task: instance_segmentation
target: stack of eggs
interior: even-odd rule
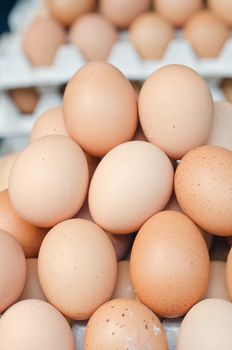
[[[76,73],[66,87],[62,106],[50,110],[41,115],[32,129],[29,145],[15,157],[3,159],[0,164],[0,182],[2,191],[0,195],[0,257],[2,268],[0,285],[0,350],[25,349],[74,350],[75,345],[69,322],[88,320],[84,341],[84,350],[148,349],[167,350],[167,339],[161,322],[162,318],[173,318],[184,316],[177,343],[177,350],[230,349],[232,337],[232,306],[229,300],[232,296],[232,252],[226,263],[214,262],[211,267],[209,253],[213,235],[230,237],[232,233],[232,143],[231,139],[232,107],[227,102],[214,103],[206,83],[194,70],[181,65],[172,65],[161,68],[148,78],[137,97],[129,81],[114,67],[104,62],[96,61],[87,64]],[[220,287],[214,280],[220,275]]]

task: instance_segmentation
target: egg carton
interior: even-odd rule
[[[7,92],[1,92],[0,95],[0,138],[15,138],[19,137],[28,136],[33,125],[38,116],[49,108],[60,105],[62,102],[62,98],[57,89],[51,88],[43,88],[37,89],[40,97],[36,107],[34,111],[31,115],[22,115],[18,110],[11,98]]]
[[[86,61],[78,49],[71,44],[65,44],[58,49],[56,56],[52,65],[45,67],[33,67],[27,59],[21,48],[22,33],[32,20],[41,4],[41,0],[31,0],[29,1],[21,0],[12,11],[9,17],[9,23],[13,32],[4,36],[0,42],[0,89],[4,89],[24,86],[57,85],[66,83],[72,76]],[[144,80],[157,69],[168,64],[184,64],[192,68],[205,77],[232,77],[232,37],[227,40],[218,58],[201,59],[196,56],[190,44],[184,39],[182,31],[177,31],[177,35],[175,39],[170,42],[161,60],[143,60],[129,40],[127,31],[120,33],[118,41],[113,46],[107,61],[120,69],[129,80]]]

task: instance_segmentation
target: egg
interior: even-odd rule
[[[69,138],[62,135],[50,135],[42,138],[32,143],[23,150],[18,157],[11,172],[9,183],[9,195],[13,206],[17,213],[26,221],[34,225],[44,227],[50,227],[61,221],[72,217],[80,208],[84,202],[87,191],[89,178],[88,175],[88,165],[84,154],[79,145]]]
[[[130,25],[134,18],[136,18],[139,14],[148,10],[150,6],[150,0],[100,0],[99,7],[100,12],[104,15],[115,25],[120,28],[126,28]]]
[[[108,63],[99,61],[97,62],[91,62],[87,64],[78,71],[69,82],[65,91],[63,104],[64,120],[69,133],[74,140],[88,153],[93,156],[100,157],[104,155],[115,146],[132,138],[136,130],[138,120],[137,109],[137,98],[131,85],[118,69]]]
[[[38,270],[37,266],[38,264],[38,260],[34,258],[30,258],[32,259],[26,259],[26,266],[27,272],[25,284],[22,292],[20,296],[19,300],[34,299],[47,301],[47,299],[41,288],[38,275]]]
[[[209,10],[205,9],[198,12],[193,16],[189,20],[186,24],[184,30],[184,36],[190,43],[197,56],[203,58],[218,57],[226,41],[229,37],[229,30],[222,20]]]
[[[106,232],[112,243],[114,247],[117,259],[118,260],[119,260],[123,259],[128,251],[132,241],[133,237],[131,234],[123,235],[116,235],[109,233],[111,232]],[[75,216],[75,218],[79,218],[88,220],[94,222],[92,217],[89,211],[88,204],[87,200]]]
[[[232,300],[232,250],[231,248],[227,259],[226,268],[226,284],[228,289],[230,300]]]
[[[47,0],[48,6],[50,10],[52,15],[61,23],[66,26],[70,26],[76,19],[76,18],[85,13],[91,11],[94,7],[96,3],[96,0],[86,0],[82,1],[72,0]]]
[[[188,313],[181,324],[180,331],[177,342],[177,350],[197,350],[201,349],[208,350],[212,350],[216,349],[227,350],[231,349],[232,329],[232,304],[227,301],[219,299],[208,299],[200,302],[193,307]]]
[[[9,91],[10,96],[20,113],[25,114],[32,114],[34,111],[37,105],[39,99],[39,95],[36,89],[32,88],[16,88],[18,89],[13,89]]]
[[[160,316],[164,317],[173,318],[185,315],[190,308],[196,303],[202,299],[207,290],[209,278],[210,266],[208,250],[205,242],[198,228],[188,217],[181,213],[173,211],[163,211],[151,217],[141,228],[136,237],[132,248],[130,264],[132,285],[139,300]]]
[[[174,0],[176,1],[170,0],[153,0],[153,3],[155,8],[160,15],[167,20],[173,25],[178,27],[183,25],[189,18],[192,15],[201,8],[203,7],[203,0]]]
[[[232,2],[229,0],[219,0],[221,1],[215,0],[208,0],[207,3],[209,8],[219,17],[224,21],[227,25],[232,26],[232,15],[231,17],[232,9]]]
[[[17,152],[13,152],[15,153],[11,153],[7,154],[0,158],[0,191],[2,191],[8,189],[8,185],[10,173],[14,163],[19,153]]]
[[[137,50],[141,57],[145,59],[158,59],[162,58],[169,43],[174,37],[175,33],[171,25],[164,19],[159,15],[154,12],[146,12],[146,13],[139,15],[132,23],[129,29],[129,37],[132,43]]]
[[[29,258],[38,256],[38,253],[46,232],[45,230],[34,226],[23,220],[17,213],[12,206],[9,197],[7,189],[6,191],[0,192],[0,230],[3,230],[11,234],[20,244],[23,250],[26,257]]]
[[[217,235],[228,236],[232,234],[232,152],[223,148],[215,146],[210,146],[206,145],[195,149],[186,154],[177,168],[175,175],[175,191],[177,199],[184,213],[190,217],[195,223],[206,231]]]
[[[116,284],[113,295],[112,295],[111,299],[135,299],[135,295],[131,281],[130,274],[130,263],[127,259],[122,261],[118,262],[117,271],[117,279]]]
[[[38,266],[39,279],[43,290],[48,300],[59,310],[65,315],[75,320],[83,320],[88,319],[95,310],[105,302],[109,300],[113,292],[115,286],[117,275],[117,262],[115,252],[112,243],[104,231],[94,223],[83,219],[71,219],[58,224],[49,231],[43,242],[39,253]]]
[[[69,35],[69,41],[79,49],[83,56],[87,61],[100,60],[107,60],[113,45],[117,40],[117,32],[113,25],[102,15],[97,13],[89,13],[78,18],[73,24],[70,30]]]
[[[75,350],[75,341],[70,326],[63,316],[53,306],[42,300],[25,300],[17,303],[8,309],[0,319],[0,346],[1,350],[13,350],[17,349],[32,350],[30,349],[38,350],[42,349],[51,350]]]
[[[32,66],[47,66],[52,65],[56,55],[58,48],[64,44],[66,40],[66,35],[64,30],[54,19],[45,17],[41,17],[35,19],[30,25],[25,32],[23,36],[22,43],[22,49]]]
[[[147,142],[139,141],[131,141],[117,146],[108,153],[101,161],[96,169],[91,181],[89,191],[89,207],[91,215],[97,224],[107,231],[118,234],[124,234],[134,232],[139,229],[148,218],[165,207],[172,193],[173,185],[173,170],[172,165],[165,153],[155,146]]]
[[[59,135],[63,135],[68,136],[68,135],[64,122],[64,120],[61,106],[57,107],[54,107],[49,109],[41,114],[36,121],[33,126],[30,135],[30,143],[44,136],[57,134]]]
[[[232,125],[232,104],[228,102],[224,101],[217,101],[213,104],[215,105],[214,112],[214,118],[213,125],[208,138],[207,144],[212,145],[223,147],[232,151],[232,139],[231,135]]]
[[[154,313],[145,306],[135,300],[123,299],[117,299],[108,302],[101,306],[93,315],[88,322],[85,334],[84,343],[84,349],[88,349],[95,350],[99,349],[104,350],[131,349],[135,350],[144,349],[168,350],[168,347],[163,328],[159,320]]]
[[[170,157],[177,160],[182,158],[187,152],[196,147],[205,143],[211,128],[213,121],[213,110],[214,106],[211,94],[206,83],[200,75],[190,68],[182,65],[167,65],[154,72],[145,82],[141,90],[139,97],[139,116],[142,128],[147,139],[152,143],[159,147]]]
[[[7,308],[11,306],[19,297],[23,289],[26,278],[26,263],[24,254],[22,249],[19,243],[11,235],[4,231],[0,229],[0,263],[1,267],[0,282],[0,313],[4,312]],[[0,349],[3,350],[1,343],[0,339]],[[1,324],[0,327],[1,330]]]
[[[226,262],[222,261],[211,261],[210,264],[210,275],[208,288],[207,292],[204,297],[204,299],[213,298],[217,298],[226,300],[230,301],[226,284]]]
[[[231,102],[232,102],[232,79],[228,78],[230,79],[224,79],[222,83],[222,89],[223,93],[228,101]]]

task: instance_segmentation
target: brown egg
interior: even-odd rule
[[[230,248],[227,243],[226,240],[227,237],[214,236],[213,241],[212,248],[210,252],[210,260],[215,261],[226,261],[229,253]]]
[[[182,65],[169,65],[159,69],[148,78],[142,87],[139,98],[139,115],[141,124],[144,132],[148,140],[162,149],[169,157],[177,160],[182,158],[188,151],[206,142],[209,133],[213,122],[213,110],[214,106],[211,94],[206,83],[200,75],[190,68]]]
[[[75,341],[70,327],[68,323],[58,310],[56,310],[53,306],[42,300],[25,300],[17,303],[7,310],[1,318],[0,321],[0,346],[1,350],[13,350],[17,349],[32,350],[32,349],[37,350],[43,349],[50,350],[75,350]]]
[[[62,107],[55,107],[46,111],[40,115],[33,126],[33,127],[30,134],[30,142],[32,142],[44,136],[57,134],[62,135],[68,136],[68,135],[64,122],[63,118]]]
[[[172,318],[182,316],[197,302],[203,297],[206,292],[208,285],[210,266],[208,251],[204,240],[197,226],[184,214],[173,211],[163,211],[153,216],[143,225],[135,239],[131,254],[131,280],[136,294],[142,303],[146,305],[152,310],[163,317],[167,317]]]
[[[16,88],[18,89],[13,89],[9,91],[10,96],[20,113],[27,114],[31,114],[33,113],[35,109],[39,99],[39,95],[36,89],[32,88]]]
[[[96,1],[97,0],[86,0],[82,1],[72,0],[47,0],[49,8],[53,16],[60,22],[66,26],[70,26],[76,19],[76,18],[85,13],[90,11],[94,8]]]
[[[115,25],[120,28],[127,28],[131,23],[139,14],[148,10],[150,6],[150,0],[100,0],[99,7],[100,12],[108,18]]]
[[[213,125],[208,138],[207,144],[212,145],[223,147],[232,151],[232,137],[231,133],[232,127],[232,104],[228,102],[224,101],[217,101],[213,104],[215,105],[214,112],[214,120]]]
[[[208,232],[223,236],[229,236],[232,232],[232,152],[223,148],[215,146],[203,146],[195,149],[186,154],[177,168],[175,175],[175,191],[177,199],[184,213],[190,217],[196,224]]]
[[[66,35],[64,30],[56,21],[51,18],[42,18],[42,17],[34,20],[27,29],[23,36],[22,47],[23,50],[28,59],[33,66],[48,66],[52,64],[54,60],[56,54],[59,47],[65,43],[66,39]]]
[[[9,195],[13,206],[17,213],[25,220],[34,225],[44,227],[52,227],[57,223],[73,216],[81,207],[85,199],[89,180],[88,175],[88,165],[84,154],[79,145],[69,138],[62,135],[50,135],[42,138],[32,143],[22,151],[17,159],[11,172],[9,183]]]
[[[117,262],[113,246],[110,240],[103,230],[95,224],[89,221],[82,219],[73,219],[62,222],[49,231],[42,244],[39,255],[38,262],[38,270],[40,282],[43,290],[49,301],[65,315],[73,319],[78,320],[88,319],[95,310],[105,302],[109,300],[113,292],[115,286],[117,275]]]
[[[204,299],[213,298],[217,298],[226,300],[230,301],[226,284],[226,262],[220,261],[211,261],[210,264],[210,275],[208,288],[207,292],[204,297]]]
[[[226,98],[229,102],[232,102],[232,79],[224,79],[224,81],[222,83],[222,89],[224,94]]]
[[[22,249],[18,242],[11,235],[4,231],[0,229],[0,264],[1,268],[0,281],[0,314],[4,311],[15,302],[19,297],[23,289],[26,278],[26,262],[24,254]],[[0,344],[0,349],[3,349]],[[0,342],[1,345],[1,339]]]
[[[132,43],[137,50],[141,57],[145,59],[158,59],[162,58],[169,43],[174,37],[175,33],[172,27],[168,22],[155,12],[147,12],[137,17],[132,23],[129,29],[129,37]]]
[[[113,295],[112,295],[111,299],[135,299],[135,295],[130,276],[130,263],[127,259],[122,261],[118,262],[117,275],[117,280]]]
[[[6,190],[8,187],[8,183],[11,170],[16,159],[19,153],[17,152],[13,153],[10,153],[0,158],[0,191]]]
[[[203,0],[174,0],[176,1],[170,0],[153,0],[153,3],[156,10],[160,13],[162,17],[166,19],[173,25],[178,27],[183,25],[190,17],[193,14],[201,8],[203,7]]]
[[[219,349],[227,350],[231,349],[232,319],[232,304],[227,301],[219,299],[208,299],[200,302],[193,307],[188,313],[181,324],[180,331],[177,342],[177,350],[197,350],[201,349],[208,350],[214,350]]]
[[[154,313],[145,306],[135,300],[123,299],[116,299],[108,302],[101,306],[93,315],[88,322],[85,334],[84,343],[84,349],[99,350],[97,349],[106,350],[128,349],[139,350],[151,349],[162,350],[167,350],[167,342],[163,328],[159,320]]]
[[[198,12],[193,16],[189,20],[186,24],[184,30],[184,34],[185,38],[189,41],[192,47],[198,56],[204,58],[217,57],[220,53],[225,43],[229,36],[229,30],[222,20],[210,11],[205,9]]]
[[[173,169],[171,163],[165,153],[155,146],[147,142],[139,141],[131,141],[120,145],[111,150],[100,162],[91,180],[89,191],[89,206],[90,212],[95,222],[100,226],[107,231],[118,234],[122,234],[134,232],[139,229],[148,218],[165,207],[171,195],[173,187]]]
[[[41,244],[46,232],[45,230],[34,226],[23,220],[16,212],[12,206],[9,197],[7,189],[6,191],[0,192],[0,230],[3,230],[11,234],[20,244],[25,254],[26,258],[37,257]]]
[[[69,35],[69,41],[78,48],[84,57],[87,61],[100,60],[107,60],[113,45],[117,40],[117,32],[113,25],[105,17],[100,14],[96,13],[91,13],[82,16],[76,20],[73,24],[70,30]]]
[[[28,259],[26,260],[27,270],[27,275],[25,285],[19,300],[33,299],[37,299],[47,301],[47,299],[41,288],[38,275],[38,271],[37,266],[38,262],[37,259]]]
[[[72,138],[89,154],[98,157],[102,156],[115,146],[132,138],[136,130],[138,118],[137,113],[137,98],[131,85],[128,81],[117,68],[105,62],[89,62],[75,74],[68,84],[64,96],[64,118],[65,124]]]
[[[227,25],[232,26],[232,15],[231,17],[232,9],[232,4],[231,0],[219,0],[221,1],[215,0],[208,0],[207,3],[209,8],[219,17],[224,21]]]
[[[173,194],[168,204],[165,209],[166,210],[171,210],[183,213],[183,212],[176,198],[175,194]],[[207,245],[208,249],[209,250],[210,250],[212,245],[213,239],[213,235],[210,234],[206,232],[200,228],[198,227]]]

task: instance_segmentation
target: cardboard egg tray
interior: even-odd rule
[[[86,62],[78,49],[71,44],[66,44],[58,49],[56,56],[52,65],[47,67],[33,67],[27,59],[21,49],[22,33],[32,20],[41,4],[41,0],[20,0],[12,11],[9,17],[9,23],[12,33],[4,36],[0,42],[0,89],[3,89],[26,86],[50,85],[57,85],[66,83],[74,73],[79,68]],[[232,77],[232,65],[231,61],[232,53],[232,37],[228,39],[223,48],[219,57],[210,59],[199,59],[195,54],[190,45],[179,31],[175,40],[171,41],[162,59],[158,60],[143,60],[129,41],[127,32],[122,32],[119,36],[118,42],[114,45],[108,58],[108,61],[117,67],[131,80],[144,80],[153,72],[161,66],[174,63],[179,64],[184,64],[191,67],[205,77]]]

